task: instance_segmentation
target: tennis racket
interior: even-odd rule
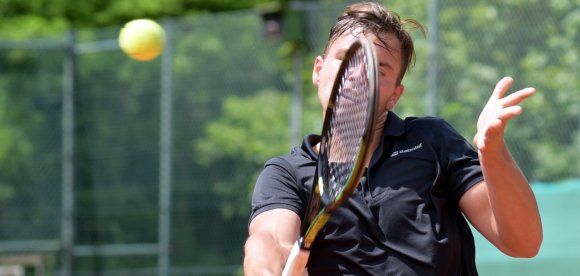
[[[294,245],[288,258],[282,276],[302,275],[307,263],[311,246],[318,233],[324,226],[332,214],[352,193],[356,188],[364,171],[368,145],[372,136],[373,128],[378,101],[378,74],[376,54],[372,42],[365,38],[359,38],[347,50],[337,74],[325,113],[319,149],[319,154],[313,182],[312,193],[307,211],[301,227],[301,235],[299,239]]]

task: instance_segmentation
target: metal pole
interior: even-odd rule
[[[163,23],[166,34],[166,45],[162,57],[160,108],[160,163],[159,196],[159,237],[158,276],[165,276],[169,275],[170,263],[170,244],[171,222],[171,191],[172,143],[172,51],[173,21],[167,18]]]
[[[67,43],[65,49],[65,54],[63,64],[62,118],[62,204],[61,227],[61,234],[62,250],[61,255],[62,261],[61,276],[72,276],[73,260],[74,238],[74,134],[74,94],[75,64],[75,34],[74,30],[69,30],[67,37]]]
[[[302,99],[302,84],[301,71],[303,64],[303,51],[298,47],[295,51],[293,55],[294,75],[294,81],[292,102],[291,113],[291,146],[299,145],[301,138],[301,121]]]
[[[293,54],[293,67],[294,71],[293,90],[291,112],[290,132],[291,136],[291,146],[299,145],[302,139],[301,135],[302,105],[302,98],[303,82],[301,73],[303,66],[305,54],[302,43],[307,43],[308,38],[307,37],[306,32],[301,32],[295,46]],[[291,0],[289,3],[289,12],[305,12],[305,10],[302,1],[296,0]],[[301,26],[301,31],[307,30],[305,19],[299,16],[299,22],[293,22]]]
[[[437,116],[438,112],[438,90],[438,45],[439,35],[438,24],[439,0],[431,0],[431,3],[429,11],[429,18],[430,34],[429,38],[430,46],[429,54],[428,83],[428,100],[427,105],[428,115],[433,116]]]

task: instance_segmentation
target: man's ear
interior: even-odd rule
[[[321,56],[317,56],[314,63],[312,75],[312,81],[315,86],[318,86],[320,81],[320,72],[322,68],[324,61],[322,57]]]
[[[404,91],[404,86],[403,84],[399,84],[395,89],[393,94],[388,103],[387,104],[388,110],[391,110],[396,104],[398,102]]]

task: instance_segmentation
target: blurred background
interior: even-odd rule
[[[264,162],[274,155],[286,153],[308,133],[320,131],[320,110],[310,79],[314,57],[322,52],[331,24],[349,1],[219,0],[193,1],[189,0],[0,1],[0,212],[0,275],[240,275],[253,185]],[[536,192],[544,224],[544,243],[536,259],[516,259],[505,256],[476,234],[477,258],[480,275],[575,275],[580,269],[580,12],[580,0],[512,0],[506,1],[442,0],[420,1],[395,0],[382,2],[405,18],[414,18],[428,26],[427,36],[414,32],[418,55],[416,64],[403,80],[407,91],[395,111],[401,116],[435,115],[445,118],[470,140],[474,134],[476,121],[496,82],[507,74],[516,80],[513,90],[533,86],[539,92],[523,104],[525,114],[511,121],[506,138],[514,156]],[[153,18],[164,26],[167,36],[166,52],[151,62],[133,61],[120,51],[116,38],[124,23],[135,18]]]

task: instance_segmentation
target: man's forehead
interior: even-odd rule
[[[334,54],[338,54],[346,52],[351,44],[357,39],[363,35],[370,39],[375,46],[379,59],[379,67],[395,68],[395,64],[399,63],[398,58],[400,58],[401,44],[399,40],[394,34],[386,33],[381,34],[379,39],[374,33],[365,33],[357,29],[355,30],[346,32],[340,36],[332,43],[331,47]]]
[[[385,34],[381,34],[378,38],[374,40],[374,44],[377,46],[390,51],[395,50],[400,50],[401,46],[401,42],[400,41],[394,34],[386,33]]]
[[[388,33],[383,33],[378,36],[372,33],[364,32],[358,29],[346,32],[336,39],[332,44],[338,48],[348,48],[358,37],[365,36],[370,39],[374,42],[375,46],[382,48],[389,51],[396,50],[400,50],[400,42],[398,38],[394,34]]]

